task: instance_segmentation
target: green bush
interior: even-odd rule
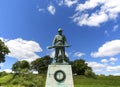
[[[19,84],[19,81],[17,79],[13,79],[11,82],[11,84],[15,85]]]
[[[22,85],[26,87],[35,87],[35,84],[31,81],[25,81],[21,82],[21,86]]]
[[[8,74],[4,71],[2,72],[0,72],[0,77],[2,77]]]
[[[86,70],[85,71],[85,76],[90,77],[96,78],[96,77],[95,73],[88,69]]]
[[[44,87],[44,85],[45,79],[43,75],[35,75],[31,73],[23,75],[16,75],[14,79],[10,82],[10,84],[15,85],[19,84],[26,87]]]

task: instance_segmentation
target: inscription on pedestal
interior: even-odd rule
[[[71,65],[49,65],[47,73],[46,83],[45,87],[74,87],[73,83],[73,79],[72,74]]]

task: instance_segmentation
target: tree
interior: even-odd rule
[[[73,63],[72,67],[73,73],[76,73],[78,75],[84,75],[86,68],[87,70],[87,65],[84,60],[80,59],[81,60],[75,60]]]
[[[30,66],[28,62],[24,60],[22,61],[17,61],[17,62],[13,64],[12,69],[14,72],[19,73],[24,73],[28,72],[28,71],[30,68]]]
[[[85,60],[81,59],[77,60],[76,60],[72,62],[71,62],[73,74],[77,73],[75,74],[80,75],[84,75],[89,76],[93,76],[94,74],[91,67],[90,68],[86,62],[85,64]]]
[[[85,76],[89,77],[93,77],[96,78],[96,76],[94,72],[93,72],[91,67],[88,67],[85,71]]]
[[[8,74],[4,71],[3,71],[1,72],[0,73],[0,77],[2,77]]]
[[[4,42],[3,43],[1,39],[0,42],[0,63],[5,62],[5,54],[6,56],[9,52],[10,54],[10,51],[7,46],[6,46]]]
[[[39,58],[31,62],[31,68],[39,72],[40,73],[45,73],[47,71],[48,65],[52,63],[52,58],[48,56],[43,56],[45,57]]]

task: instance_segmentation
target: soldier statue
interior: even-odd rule
[[[52,46],[48,48],[50,49],[51,48],[55,48],[55,62],[58,63],[59,63],[60,58],[59,60],[59,53],[61,52],[62,59],[61,57],[63,64],[65,61],[65,47],[69,47],[67,43],[67,41],[65,35],[62,34],[63,31],[60,27],[58,30],[58,34],[56,35],[55,36],[53,40]]]

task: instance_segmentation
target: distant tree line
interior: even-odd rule
[[[21,61],[17,61],[17,62],[13,64],[12,69],[14,72],[19,73],[26,73],[32,70],[38,71],[39,74],[46,73],[47,73],[47,69],[49,64],[51,64],[53,59],[49,56],[48,55],[43,57],[42,57],[35,60],[30,63],[29,63],[26,61],[25,60]],[[90,77],[94,77],[95,75],[95,74],[92,69],[92,68],[88,66],[88,64],[84,61],[86,60],[80,59],[72,61],[67,60],[70,58],[66,58],[66,61],[69,61],[69,65],[70,63],[72,67],[72,70],[73,74],[78,75],[84,75]]]

